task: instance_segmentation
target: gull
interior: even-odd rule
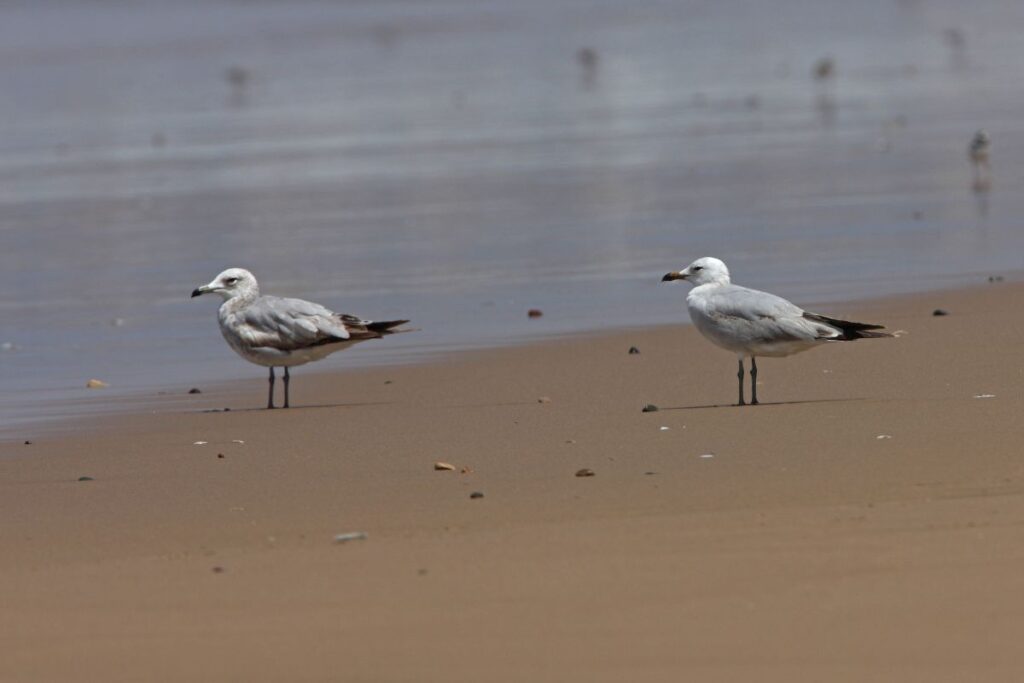
[[[983,175],[987,176],[990,171],[989,159],[991,148],[991,141],[990,137],[986,131],[982,129],[976,132],[971,141],[968,150],[968,155],[974,167],[975,179],[976,183],[981,181]]]
[[[888,332],[876,332],[884,326],[840,320],[805,311],[787,300],[772,294],[732,284],[727,266],[718,258],[702,257],[682,270],[667,273],[661,281],[686,280],[694,286],[687,296],[687,305],[692,321],[700,333],[715,344],[736,354],[738,358],[739,397],[737,405],[744,405],[744,357],[750,357],[752,406],[758,404],[756,382],[757,375],[756,356],[784,357],[827,343],[865,338],[892,337]]]
[[[269,368],[269,382],[268,409],[274,409],[274,367],[284,367],[284,408],[289,408],[289,368],[318,360],[360,342],[407,330],[392,329],[409,321],[405,320],[374,322],[350,315],[335,313],[319,304],[299,299],[261,295],[256,278],[247,269],[229,268],[221,273],[211,282],[196,288],[191,294],[192,298],[208,293],[217,293],[223,300],[218,311],[218,320],[221,332],[230,347],[247,361]]]

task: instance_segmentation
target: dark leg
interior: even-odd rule
[[[284,385],[284,408],[289,408],[289,387],[290,377],[289,370],[287,366],[285,366],[284,371],[284,375],[283,379]]]
[[[737,405],[741,406],[745,405],[744,396],[744,367],[742,358],[740,358],[738,362],[738,371],[737,375],[739,380],[739,397]]]
[[[752,397],[751,401],[751,405],[756,405],[759,403],[757,397],[757,389],[756,385],[758,370],[756,364],[756,358],[752,356],[751,359],[751,367],[750,371],[751,381],[751,393]]]
[[[272,365],[269,369],[269,388],[267,409],[273,409],[275,408],[273,400],[274,388],[275,380],[274,369]]]

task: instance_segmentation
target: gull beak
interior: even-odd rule
[[[191,294],[191,299],[199,296],[210,291],[211,291],[209,285],[203,285],[193,290]]]
[[[687,277],[687,275],[680,271],[674,271],[666,274],[662,277],[662,282],[669,282],[677,280],[685,280]]]

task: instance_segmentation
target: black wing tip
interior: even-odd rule
[[[803,317],[812,321],[827,324],[840,330],[842,336],[829,338],[835,340],[853,340],[861,338],[875,338],[894,337],[892,333],[876,331],[884,329],[884,325],[872,324],[841,320],[814,313],[804,312]]]

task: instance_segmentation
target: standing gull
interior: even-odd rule
[[[246,360],[269,368],[268,410],[274,408],[273,392],[275,380],[274,367],[284,367],[284,407],[289,408],[289,367],[316,361],[359,342],[402,331],[393,329],[408,320],[373,322],[350,315],[335,313],[318,304],[304,300],[261,295],[255,277],[245,269],[231,268],[222,272],[210,283],[196,288],[190,296],[195,297],[208,293],[216,293],[224,299],[217,312],[220,329],[229,346]]]
[[[713,343],[738,355],[739,405],[744,405],[744,356],[751,359],[751,404],[758,404],[756,384],[757,375],[756,356],[785,357],[825,343],[865,338],[892,337],[888,332],[878,332],[883,326],[839,320],[808,312],[776,295],[731,284],[728,267],[718,258],[702,257],[684,269],[666,274],[661,281],[686,280],[694,286],[687,296],[688,311],[696,328]]]

